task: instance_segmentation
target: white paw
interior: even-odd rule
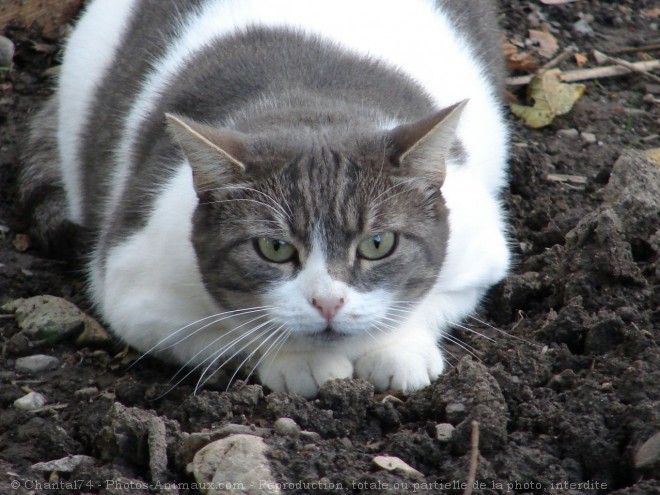
[[[359,358],[355,364],[355,376],[366,380],[372,383],[377,391],[394,390],[408,392],[420,389],[427,386],[441,374],[444,368],[444,361],[438,347],[432,344],[425,347],[417,346],[409,348],[399,342],[371,351]]]
[[[349,378],[353,376],[353,365],[346,357],[324,353],[290,353],[280,352],[272,360],[268,360],[259,366],[258,371],[261,383],[274,391],[280,391],[294,393],[307,398],[312,398],[316,396],[321,385],[327,381],[338,378]]]

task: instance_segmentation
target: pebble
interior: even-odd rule
[[[443,423],[436,425],[436,439],[442,443],[447,443],[452,439],[455,427],[449,423]]]
[[[660,464],[660,432],[657,432],[640,446],[634,455],[634,464],[636,469],[645,469],[654,467],[656,464]]]
[[[27,373],[36,374],[58,368],[60,365],[60,360],[52,356],[38,354],[30,356],[18,358],[15,363],[15,371],[22,373]]]
[[[216,485],[207,491],[206,495],[222,495],[226,494],[239,495],[277,495],[282,494],[271,471],[269,462],[265,455],[269,448],[262,438],[251,435],[237,434],[218,440],[207,445],[196,453],[192,462],[188,467],[199,484]],[[237,485],[243,488],[226,489],[221,488],[227,485]]]
[[[96,461],[93,457],[82,455],[67,455],[69,456],[59,459],[45,462],[41,462],[34,464],[30,467],[36,471],[45,474],[49,474],[54,471],[60,473],[72,473],[80,466],[84,464],[92,465]]]
[[[451,403],[446,406],[445,411],[446,416],[448,421],[454,424],[460,423],[467,415],[467,409],[465,405],[460,403]]]
[[[13,42],[9,39],[4,36],[0,36],[0,67],[11,67],[13,58],[15,53],[15,46]]]
[[[13,405],[17,409],[21,410],[30,411],[37,409],[45,405],[46,401],[45,396],[37,392],[31,392],[26,395],[14,401]]]
[[[583,142],[584,142],[588,144],[593,144],[597,142],[597,139],[595,134],[590,132],[582,132],[580,136]]]
[[[388,471],[398,471],[410,476],[418,478],[425,476],[423,474],[412,467],[399,458],[391,456],[377,456],[372,460],[372,464],[376,467]]]
[[[100,325],[92,318],[87,315],[70,302],[64,299],[48,295],[44,295],[25,299],[18,299],[5,304],[1,309],[6,312],[14,313],[18,324],[23,333],[32,338],[44,339],[52,343],[60,341],[82,332],[90,332],[97,336]]]
[[[77,397],[87,398],[91,398],[99,394],[99,390],[97,387],[89,386],[91,387],[86,387],[79,389],[74,392],[74,396]]]
[[[310,441],[316,443],[320,441],[322,439],[320,434],[316,432],[304,430],[300,432],[300,436],[303,441]]]
[[[569,128],[571,129],[561,129],[557,131],[557,136],[561,138],[576,139],[579,137],[579,132],[578,130],[574,128]]]
[[[581,19],[576,22],[572,26],[574,31],[579,34],[586,35],[594,35],[594,30],[586,19]]]
[[[293,419],[284,417],[278,419],[274,424],[274,429],[275,433],[281,436],[293,437],[295,438],[300,437],[301,429],[297,423]]]

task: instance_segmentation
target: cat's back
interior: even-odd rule
[[[241,77],[254,77],[246,52],[240,58],[222,45],[229,37],[255,27],[282,29],[319,38],[352,54],[381,62],[413,78],[430,96],[438,109],[467,98],[472,101],[464,115],[459,135],[465,147],[478,155],[484,149],[491,150],[471,160],[479,168],[478,175],[495,190],[502,186],[504,176],[502,167],[487,165],[505,159],[491,154],[503,149],[505,137],[496,104],[501,82],[499,59],[493,55],[497,30],[487,12],[493,9],[490,1],[374,0],[196,0],[162,2],[158,0],[96,0],[91,3],[68,43],[60,80],[58,141],[71,218],[75,223],[88,224],[93,221],[89,204],[95,203],[111,208],[119,203],[131,171],[130,162],[158,136],[139,137],[149,129],[164,132],[161,102],[174,85],[179,92],[188,92],[200,101],[200,112],[213,98],[205,87],[185,86],[186,81],[195,81],[195,72],[203,70],[230,73],[231,77],[224,77],[225,93],[219,88],[216,100],[239,91]],[[192,67],[191,62],[205,52],[214,56],[204,58],[204,67]],[[193,107],[187,113],[194,118],[197,109]],[[230,87],[226,81],[234,81],[238,87]],[[173,85],[176,78],[184,84]]]

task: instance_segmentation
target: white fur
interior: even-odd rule
[[[218,312],[217,308],[202,283],[193,249],[189,238],[192,230],[191,217],[197,202],[189,166],[185,162],[170,182],[165,187],[155,207],[155,211],[146,227],[109,252],[102,275],[97,272],[92,288],[94,300],[98,302],[100,310],[115,332],[137,348],[147,350],[154,348],[165,338],[184,326]],[[174,353],[180,353],[179,359],[187,355],[182,350],[183,346],[178,346]]]
[[[429,0],[336,0],[329,2],[322,0],[209,0],[197,14],[181,20],[180,34],[165,55],[155,63],[153,71],[144,83],[136,104],[127,117],[113,182],[111,206],[117,206],[127,179],[127,168],[136,136],[144,119],[149,115],[162,91],[181,66],[212,39],[227,35],[252,24],[271,26],[288,25],[306,32],[321,35],[358,53],[379,58],[399,68],[420,82],[435,99],[440,108],[468,98],[472,101],[464,111],[458,133],[469,155],[468,166],[474,169],[476,178],[488,186],[491,191],[498,191],[504,183],[505,144],[507,136],[492,88],[480,74],[480,69],[468,47],[451,27],[445,17],[437,14],[435,4]],[[446,75],[446,67],[451,67],[451,78]]]
[[[97,253],[91,264],[92,292],[104,316],[117,334],[142,351],[167,348],[192,328],[198,331],[181,344],[166,350],[180,362],[207,365],[214,351],[235,337],[247,353],[279,348],[285,334],[274,332],[260,349],[252,331],[286,326],[288,340],[279,353],[273,352],[258,362],[261,381],[272,388],[313,396],[323,382],[331,378],[357,376],[370,380],[380,391],[390,387],[410,391],[427,385],[443,371],[443,360],[435,342],[448,327],[473,311],[488,287],[505,276],[509,263],[502,209],[497,197],[505,179],[507,132],[493,92],[473,54],[431,0],[208,0],[198,12],[180,21],[179,35],[140,86],[138,101],[125,118],[121,148],[117,150],[108,216],[117,208],[129,178],[127,172],[134,141],[145,118],[151,113],[163,88],[190,57],[212,39],[256,23],[270,26],[287,25],[326,37],[354,51],[384,60],[415,78],[441,107],[469,98],[457,131],[469,157],[465,165],[449,163],[443,193],[449,209],[450,235],[446,260],[435,285],[413,313],[405,314],[394,331],[385,319],[393,297],[382,289],[363,294],[332,278],[327,270],[320,238],[298,277],[273,292],[266,303],[274,309],[256,311],[255,316],[205,318],[220,312],[203,287],[190,240],[191,218],[196,202],[189,166],[183,162],[178,173],[165,185],[146,227],[109,252],[104,264]],[[135,0],[95,0],[69,42],[60,89],[61,102],[60,145],[72,219],[80,219],[79,135],[85,124],[95,88],[111,61]],[[320,331],[328,324],[309,301],[321,292],[346,300],[333,321],[334,329],[355,336],[342,343],[320,345],[299,336]],[[237,332],[222,338],[222,330]]]
[[[70,220],[76,223],[82,223],[82,179],[80,171],[80,147],[81,135],[88,121],[90,109],[94,99],[94,94],[105,72],[109,69],[123,33],[131,19],[131,10],[138,0],[97,0],[89,5],[87,11],[68,40],[61,70],[59,87],[58,140],[61,168],[66,186]]]

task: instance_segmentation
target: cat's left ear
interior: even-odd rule
[[[247,137],[239,132],[224,128],[214,128],[183,117],[167,113],[166,117],[169,131],[184,152],[192,169],[194,186],[199,197],[213,189],[236,182],[243,176],[247,168],[242,159],[246,152]]]
[[[390,140],[394,147],[394,154],[393,159],[404,172],[430,180],[439,187],[444,181],[446,173],[446,161],[456,137],[456,131],[462,112],[469,101],[466,99],[420,120],[416,122],[401,125],[390,131]]]

